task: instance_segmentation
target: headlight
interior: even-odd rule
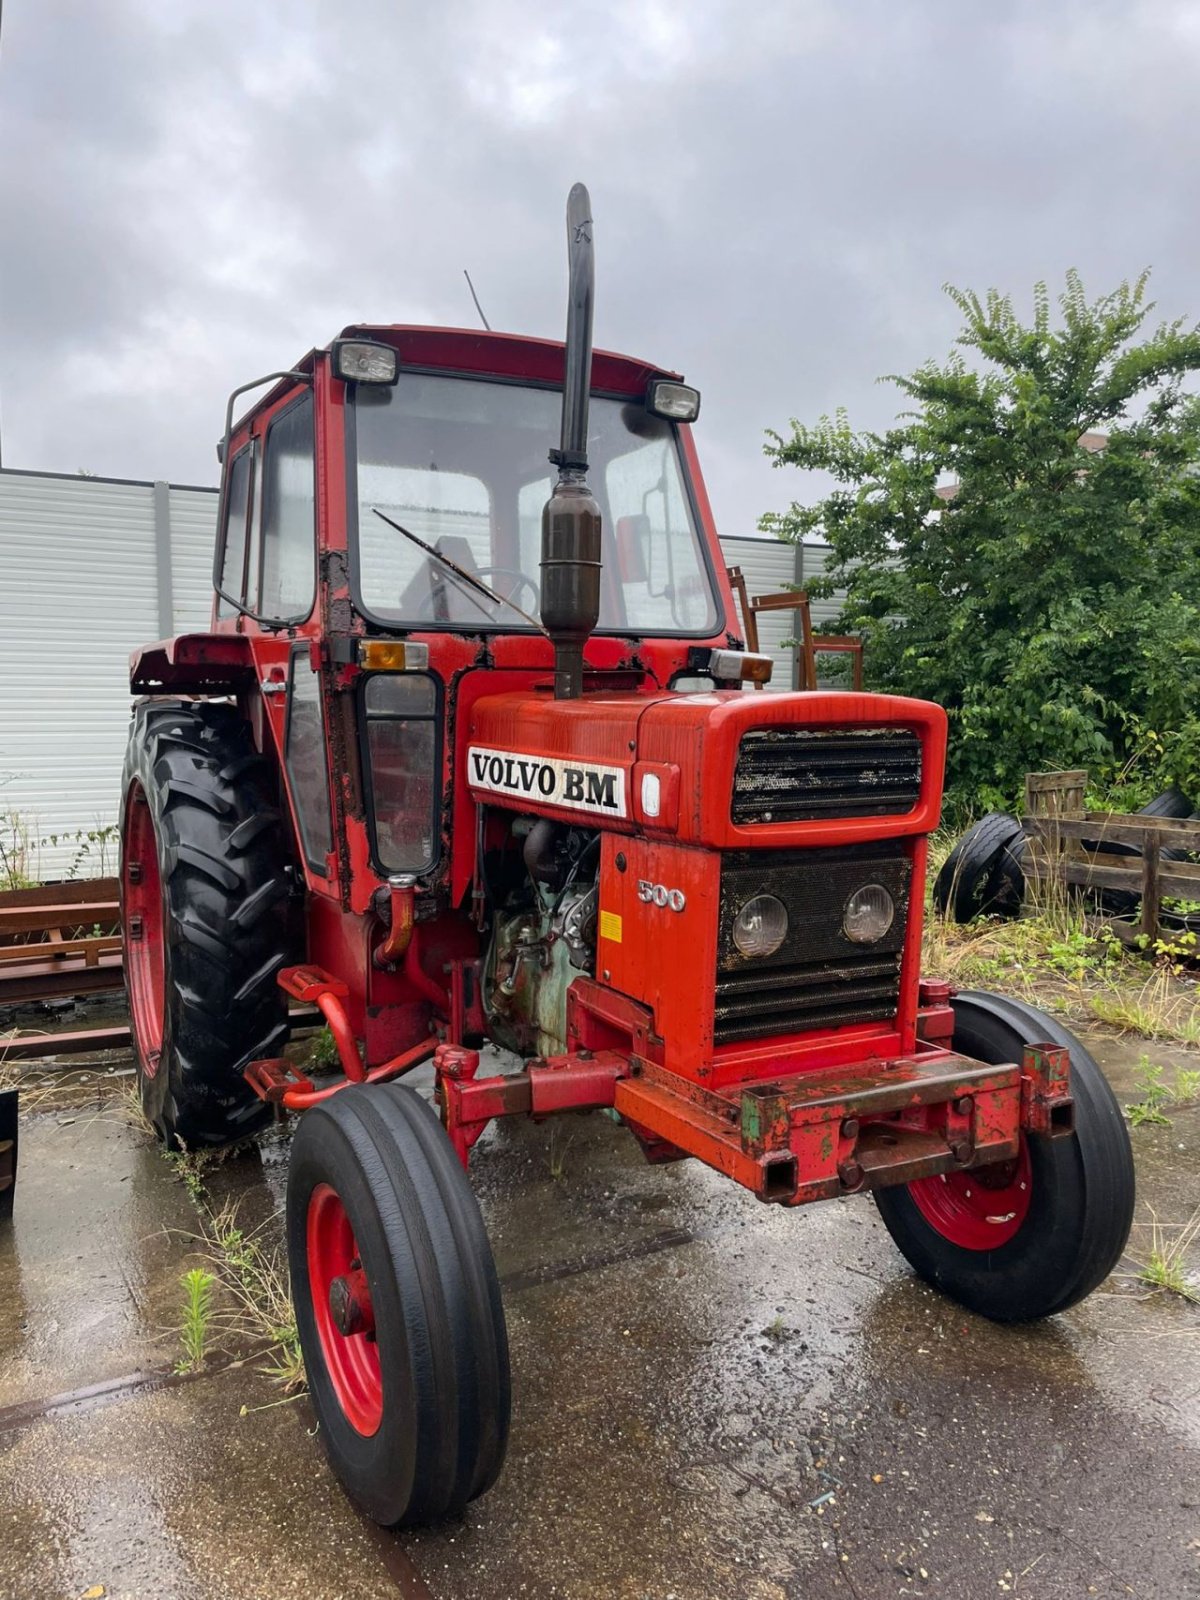
[[[744,957],[753,958],[769,956],[779,948],[787,934],[788,918],[784,904],[776,896],[765,894],[753,897],[739,911],[733,925],[733,937],[736,947]]]
[[[851,941],[864,944],[877,942],[887,934],[894,920],[895,904],[891,894],[881,884],[871,883],[858,889],[847,900],[843,916],[843,930]]]

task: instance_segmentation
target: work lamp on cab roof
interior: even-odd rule
[[[398,372],[398,354],[391,346],[373,341],[344,339],[334,341],[331,347],[333,369],[337,377],[348,382],[389,385],[396,383]]]
[[[938,826],[948,718],[921,698],[823,688],[772,693],[768,614],[804,596],[759,594],[772,542],[728,569],[689,432],[701,395],[665,366],[591,346],[596,284],[591,196],[578,183],[566,202],[568,302],[565,340],[356,320],[295,365],[233,391],[227,409],[211,630],[147,644],[132,660],[133,712],[121,803],[122,959],[142,1110],[167,1149],[236,1146],[289,1112],[300,1115],[290,1146],[285,1228],[297,1332],[321,1440],[356,1505],[380,1524],[405,1527],[458,1515],[498,1477],[509,1431],[510,1377],[503,1297],[468,1171],[471,1150],[495,1118],[606,1110],[654,1163],[691,1158],[771,1204],[788,1207],[871,1191],[892,1239],[926,1280],[973,1311],[1007,1323],[1058,1314],[1098,1286],[1122,1258],[1135,1201],[1128,1127],[1099,1067],[1057,1020],[1011,998],[955,990],[920,969],[929,834]],[[320,1016],[340,1074],[316,1051],[321,1077],[285,1047],[296,1019]],[[824,1236],[778,1219],[771,1229],[820,1271]],[[415,293],[396,260],[396,317]],[[608,1382],[636,1394],[639,1380],[616,1363]],[[483,1156],[490,1172],[513,1142],[497,1138]],[[4,1139],[0,1135],[0,1233],[4,1222]],[[261,393],[234,425],[238,397]],[[402,1080],[425,1066],[420,1093]]]
[[[668,420],[691,423],[698,417],[700,406],[700,394],[697,389],[679,382],[668,380],[655,380],[648,386],[646,402],[647,409],[653,414]]]

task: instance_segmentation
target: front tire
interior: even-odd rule
[[[1044,1013],[1019,1001],[975,991],[955,996],[952,1049],[985,1063],[1021,1062],[1026,1044],[1047,1043],[1069,1049],[1076,1125],[1072,1134],[1055,1138],[1022,1133],[1020,1156],[1002,1167],[971,1169],[876,1191],[874,1199],[895,1244],[922,1278],[972,1310],[999,1322],[1029,1321],[1062,1312],[1092,1292],[1116,1266],[1128,1239],[1134,1207],[1134,1169],[1128,1131],[1115,1098],[1097,1063],[1077,1039]]]
[[[374,1520],[385,1526],[418,1526],[458,1512],[493,1484],[503,1462],[509,1426],[510,1388],[507,1336],[494,1262],[474,1193],[435,1112],[407,1085],[349,1087],[303,1114],[293,1141],[287,1193],[287,1234],[292,1293],[311,1396],[326,1453],[349,1495]]]
[[[251,1060],[280,1055],[288,1033],[286,1000],[275,979],[288,954],[286,854],[280,815],[273,802],[267,764],[255,748],[249,727],[233,706],[200,702],[148,701],[135,708],[124,770],[120,878],[124,964],[142,1107],[160,1137],[170,1148],[195,1150],[237,1143],[268,1123],[272,1111],[246,1084],[242,1071]]]

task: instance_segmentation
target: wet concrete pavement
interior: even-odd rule
[[[349,1508],[325,1465],[305,1401],[285,1403],[252,1361],[181,1381],[166,1378],[177,1354],[181,1272],[192,1260],[196,1215],[187,1189],[104,1088],[25,1119],[15,1225],[0,1241],[0,1595],[18,1600],[72,1600],[94,1588],[133,1600],[434,1596],[439,1600],[612,1596],[627,1600],[943,1597],[1200,1596],[1200,1308],[1117,1280],[1069,1314],[1034,1328],[1002,1329],[966,1314],[913,1279],[865,1198],[789,1212],[764,1207],[693,1163],[648,1168],[628,1135],[603,1116],[494,1127],[474,1152],[473,1171],[503,1279],[514,1367],[514,1423],[501,1482],[460,1521],[399,1539],[370,1530]],[[1140,1222],[1183,1223],[1200,1205],[1200,1108],[1180,1108],[1167,1126],[1136,1129]],[[269,1139],[262,1152],[226,1162],[207,1178],[211,1200],[237,1199],[244,1219],[277,1233],[287,1149]],[[1098,1051],[1121,1088],[1141,1050],[1109,1042]]]

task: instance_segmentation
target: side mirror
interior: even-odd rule
[[[638,583],[647,581],[647,555],[651,533],[650,518],[643,513],[619,517],[616,522],[616,550],[619,575],[623,583]]]

